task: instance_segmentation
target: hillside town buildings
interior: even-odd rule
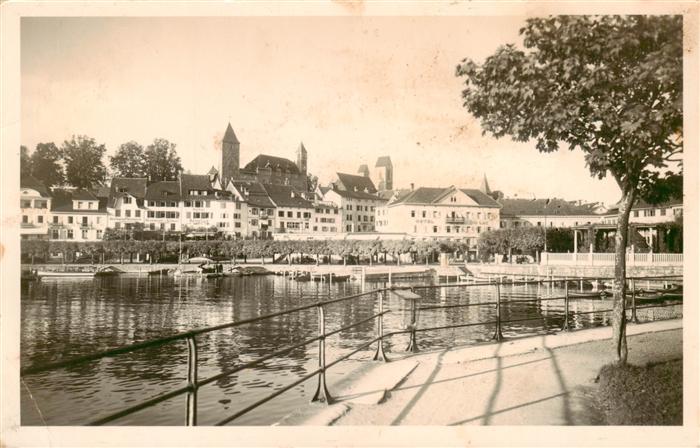
[[[381,238],[459,239],[465,241],[475,255],[479,235],[492,229],[529,226],[571,228],[580,233],[594,230],[613,231],[617,220],[617,209],[598,203],[584,203],[555,198],[545,199],[504,198],[502,192],[492,191],[485,175],[479,189],[464,188],[459,186],[395,188],[392,160],[387,156],[379,157],[372,168],[365,164],[360,166],[357,174],[337,172],[335,180],[326,186],[317,185],[314,191],[309,191],[308,153],[302,142],[297,149],[295,162],[281,157],[260,154],[240,169],[240,142],[229,123],[222,141],[221,172],[213,166],[206,175],[182,173],[174,180],[151,182],[145,178],[113,178],[109,184],[91,191],[76,189],[48,189],[32,176],[21,178],[20,212],[21,216],[20,232],[22,239],[46,239],[60,241],[98,241],[110,230],[121,232],[148,231],[166,235],[175,233],[188,238],[215,235],[227,238],[295,239],[342,238],[351,235]],[[629,222],[650,248],[658,247],[660,227],[682,216],[682,200],[654,206],[639,200],[632,210]]]

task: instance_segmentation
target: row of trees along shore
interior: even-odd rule
[[[410,253],[414,262],[436,261],[438,252],[456,255],[464,255],[468,248],[466,241],[452,240],[279,240],[226,239],[212,227],[210,236],[203,240],[185,240],[180,243],[181,234],[177,232],[163,232],[143,230],[130,231],[107,229],[104,241],[82,242],[31,240],[22,240],[22,256],[25,261],[47,260],[50,253],[65,253],[74,260],[76,253],[89,257],[92,262],[132,260],[135,254],[149,254],[148,259],[157,262],[164,260],[176,260],[181,251],[187,257],[200,255],[231,259],[275,257],[289,260],[291,254],[325,257],[332,255],[349,258],[356,263],[386,262],[387,254],[394,260],[400,255]],[[484,232],[478,237],[479,261],[490,261],[494,255],[529,255],[533,257],[544,249],[545,233],[543,227],[515,227]],[[683,232],[682,221],[678,219],[671,223],[657,224],[659,252],[682,253]],[[569,228],[548,228],[546,234],[548,252],[572,252],[574,248],[574,231]],[[614,240],[604,239],[602,233],[580,231],[579,246],[582,252],[586,252],[592,242],[598,252],[615,252]],[[639,245],[634,248],[639,251],[645,250]]]
[[[105,262],[125,262],[133,260],[139,253],[142,261],[147,257],[154,262],[177,262],[180,253],[186,258],[201,256],[213,257],[217,259],[244,260],[248,258],[288,262],[293,258],[304,257],[318,259],[324,259],[327,264],[331,261],[330,256],[342,257],[342,263],[364,263],[368,264],[393,262],[400,263],[399,256],[410,253],[412,262],[421,263],[437,261],[439,253],[464,254],[468,248],[464,241],[444,240],[300,240],[262,240],[244,239],[230,240],[220,239],[179,241],[175,240],[137,240],[133,239],[119,240],[115,239],[90,242],[79,242],[32,240],[24,240],[21,244],[22,257],[26,261],[47,260],[50,253],[59,253],[66,254],[65,262],[74,262],[78,253],[81,259],[96,263]]]
[[[107,150],[106,146],[87,136],[79,135],[63,142],[60,147],[52,142],[39,143],[31,153],[25,145],[20,147],[20,169],[22,176],[30,175],[39,180],[49,188],[66,184],[79,188],[91,188],[105,181],[109,174],[113,177],[134,177],[147,178],[152,182],[167,180],[174,180],[183,169],[180,158],[176,151],[176,145],[163,138],[157,138],[150,144],[145,147],[134,141],[121,144],[113,156],[109,156],[109,171],[104,162],[104,157]]]

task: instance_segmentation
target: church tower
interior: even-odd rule
[[[240,144],[229,122],[222,143],[222,164],[221,177],[223,189],[224,189],[230,180],[239,178],[240,148]]]
[[[479,190],[488,195],[491,195],[492,192],[489,186],[485,172],[483,178],[480,188],[481,189]]]
[[[307,151],[302,141],[297,151],[296,164],[301,174],[305,176],[307,175]]]

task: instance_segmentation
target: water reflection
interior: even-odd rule
[[[86,280],[55,279],[30,284],[22,289],[21,364],[26,367],[199,328],[270,314],[323,300],[358,293],[362,286],[358,282],[337,283],[295,282],[282,277],[251,277],[210,279],[124,276]],[[187,350],[183,341],[27,377],[22,388],[22,425],[50,424],[55,425],[82,424],[151,397],[185,385]],[[317,310],[313,308],[286,315],[198,336],[200,381],[317,335]],[[199,424],[212,424],[317,368],[317,344],[310,344],[244,371],[220,379],[199,390]],[[502,319],[534,319],[502,326],[506,338],[546,332],[563,325],[564,300],[507,303],[537,296],[538,287],[502,287]],[[289,391],[264,406],[236,420],[235,424],[273,424],[313,395],[316,381],[309,381]],[[495,301],[495,287],[418,289],[422,306],[483,303]],[[493,324],[419,333],[417,342],[421,348],[435,348],[490,340],[495,330]],[[495,320],[494,306],[471,306],[459,308],[425,310],[420,313],[420,325],[426,327]],[[367,318],[379,310],[375,295],[326,306],[327,331],[333,331]],[[184,423],[184,397],[179,397],[113,422],[134,425],[179,425]],[[328,363],[376,335],[375,319],[342,331],[327,339]],[[388,294],[384,307],[394,310],[384,318],[385,333],[401,329],[405,318],[399,310],[408,306],[393,294]],[[372,359],[374,346],[333,367],[327,374],[331,382],[356,367],[361,360]],[[607,314],[593,313],[570,317],[572,329],[607,323]],[[590,311],[611,308],[609,299],[571,300],[571,311]],[[408,343],[407,335],[397,335],[384,342],[387,353],[403,351]],[[542,290],[552,296],[561,295],[561,290]],[[366,285],[366,290],[386,285],[377,283]]]

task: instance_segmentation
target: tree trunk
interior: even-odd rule
[[[625,364],[627,360],[626,321],[626,305],[625,301],[626,293],[626,255],[628,236],[630,211],[635,199],[635,191],[624,192],[620,205],[618,215],[617,230],[615,236],[615,277],[613,287],[612,337],[617,362],[621,364]]]

